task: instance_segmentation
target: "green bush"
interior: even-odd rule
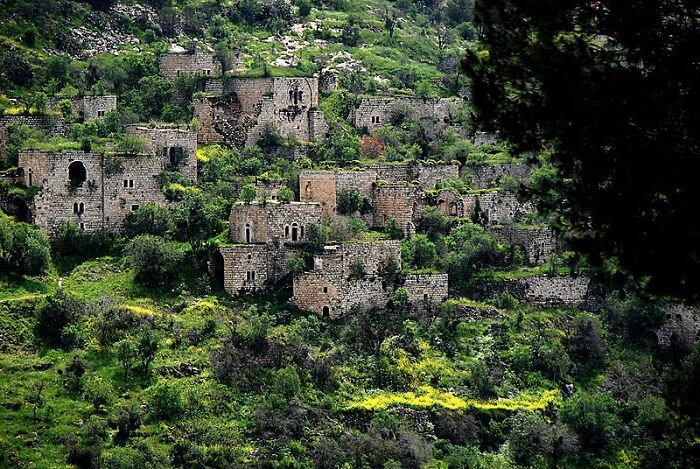
[[[150,202],[141,206],[136,211],[128,213],[124,222],[124,234],[130,238],[145,234],[160,236],[166,238],[171,238],[176,228],[172,213],[166,208],[157,206],[154,202]]]
[[[15,222],[12,218],[0,213],[0,264],[16,273],[33,275],[40,274],[46,271],[51,264],[50,247],[48,238],[33,226],[25,223]]]
[[[184,404],[180,389],[175,385],[165,380],[159,382],[150,388],[149,412],[157,419],[172,419],[181,415],[184,410]]]
[[[175,245],[153,235],[139,235],[128,244],[126,251],[129,263],[136,271],[136,280],[145,286],[156,287],[164,287],[170,285],[177,276],[180,269],[180,263],[184,257],[182,251]]]

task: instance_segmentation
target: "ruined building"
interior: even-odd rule
[[[169,166],[170,158],[151,151],[144,154],[132,155],[77,151],[48,151],[28,150],[20,153],[19,162],[23,185],[42,188],[34,197],[30,211],[33,222],[46,234],[53,236],[62,222],[71,221],[84,231],[94,231],[100,229],[119,232],[128,213],[136,210],[142,205],[149,202],[165,205],[166,201],[161,189],[160,175]],[[169,129],[162,135],[152,128],[152,138],[148,141],[151,149],[156,145],[173,146],[180,143],[168,140]],[[196,179],[196,152],[187,152],[186,157],[187,161],[182,163],[183,170],[190,171],[193,167]],[[195,138],[193,132],[189,138]]]
[[[401,241],[376,241],[366,242],[346,243],[326,246],[321,254],[315,255],[313,270],[296,274],[293,281],[293,295],[291,302],[301,308],[315,312],[323,317],[336,317],[350,313],[355,307],[363,306],[385,307],[399,287],[405,288],[409,295],[411,309],[417,313],[434,312],[448,296],[448,283],[447,274],[419,274],[401,275]]]
[[[398,122],[405,120],[428,121],[439,129],[444,129],[455,114],[463,100],[456,98],[431,98],[397,97],[366,96],[361,99],[358,105],[351,109],[348,119],[357,129],[365,129],[370,133],[389,123]]]
[[[47,107],[52,110],[58,112],[58,103],[65,100],[71,102],[72,113],[73,117],[86,121],[100,120],[104,118],[106,113],[117,109],[117,95],[105,95],[103,96],[90,96],[72,97],[68,98],[59,96],[53,96],[48,99]]]
[[[200,48],[192,45],[187,49],[177,46],[173,46],[170,51],[161,57],[159,64],[160,75],[174,81],[179,75],[187,75],[200,74],[208,76],[212,75],[217,76],[222,74],[222,68],[221,63],[210,48]]]
[[[339,216],[338,207],[339,197],[350,191],[357,192],[366,202],[367,210],[354,215],[361,217],[368,225],[379,228],[386,227],[390,220],[396,220],[399,227],[408,236],[415,233],[415,225],[421,208],[431,203],[441,203],[448,215],[451,206],[455,216],[459,216],[457,202],[452,201],[447,193],[435,200],[427,196],[425,190],[432,189],[441,182],[459,177],[459,168],[457,164],[430,165],[418,164],[378,165],[368,165],[355,170],[333,171],[303,171],[300,175],[300,200],[318,202],[322,205],[324,219],[329,220]],[[455,205],[448,206],[447,198]]]
[[[230,218],[229,233],[231,244],[219,248],[219,257],[215,260],[213,268],[223,275],[224,289],[231,294],[251,293],[268,290],[289,273],[288,260],[299,256],[308,239],[308,225],[321,223],[321,208],[319,204],[294,202],[287,204],[269,202],[265,204],[255,203],[248,204],[238,203],[232,207]]]
[[[326,140],[328,133],[328,128],[322,113],[318,108],[318,77],[306,78],[230,78],[220,85],[222,89],[211,90],[211,83],[207,84],[209,93],[194,98],[194,117],[198,120],[200,127],[198,138],[199,143],[207,144],[221,142],[240,147],[256,144],[260,139],[266,124],[271,124],[284,136],[291,134],[300,140],[306,142]]]

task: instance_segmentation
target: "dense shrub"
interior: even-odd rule
[[[158,237],[150,235],[141,235],[131,240],[126,249],[130,265],[134,267],[136,274],[135,279],[144,285],[154,287],[163,287],[169,285],[177,276],[180,269],[179,263],[183,260],[183,253],[177,246]]]
[[[166,238],[171,237],[175,229],[175,224],[171,212],[166,208],[158,206],[151,202],[141,206],[136,211],[128,213],[124,222],[124,233],[127,237],[132,238],[136,236],[145,234],[159,236]]]
[[[81,302],[69,296],[65,296],[60,292],[56,295],[48,298],[36,309],[36,321],[34,329],[35,335],[46,344],[53,347],[59,347],[70,348],[78,344],[78,340],[77,333],[71,327],[85,314],[85,305]]]
[[[0,213],[0,266],[4,266],[10,270],[19,274],[41,274],[47,270],[51,262],[49,241],[47,237],[33,226],[26,223],[14,222],[12,218]]]
[[[160,381],[150,388],[149,412],[157,419],[170,419],[178,417],[184,410],[184,403],[182,398],[180,389],[169,381]]]

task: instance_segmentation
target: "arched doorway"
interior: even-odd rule
[[[247,243],[251,243],[252,237],[252,232],[250,224],[246,224],[245,229],[245,242]]]
[[[28,185],[30,188],[33,184],[33,171],[30,167],[28,170]]]
[[[78,185],[82,183],[87,180],[87,171],[83,163],[79,161],[74,161],[69,165],[68,170],[68,176],[69,180],[72,185]]]
[[[322,318],[327,319],[330,317],[330,308],[328,305],[324,305],[322,311]]]
[[[294,242],[298,241],[299,235],[299,228],[297,223],[293,223],[292,226],[292,241]]]

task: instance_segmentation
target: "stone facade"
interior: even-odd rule
[[[48,108],[58,112],[58,103],[64,100],[68,100],[71,104],[73,116],[81,119],[84,121],[102,120],[107,112],[117,109],[117,96],[113,95],[106,95],[102,96],[86,96],[70,98],[58,96],[49,97],[47,104]]]
[[[416,234],[416,228],[415,224],[418,220],[421,206],[420,204],[422,192],[420,188],[411,184],[399,183],[388,184],[380,183],[373,188],[372,201],[372,221],[371,226],[378,227],[386,227],[392,219],[396,221],[398,226],[407,238]]]
[[[227,246],[219,248],[223,261],[224,289],[233,296],[248,293],[258,293],[267,291],[289,274],[287,262],[290,258],[298,257],[302,251],[289,246],[284,246],[277,248],[269,244],[240,244],[242,245]]]
[[[404,276],[402,287],[408,291],[410,298],[412,312],[416,314],[435,314],[439,312],[440,305],[448,298],[448,274],[440,273],[442,274],[408,274]]]
[[[489,233],[493,235],[499,243],[514,246],[520,246],[523,250],[528,264],[533,265],[548,262],[552,254],[561,254],[561,244],[551,228],[545,227],[534,227],[515,225],[510,225],[502,226],[498,225],[489,228]]]
[[[200,125],[199,143],[213,143],[222,142],[239,147],[256,144],[263,133],[266,124],[271,122],[282,135],[293,135],[301,141],[322,141],[327,138],[328,128],[322,114],[318,109],[318,77],[306,78],[228,78],[223,85],[223,95],[196,97],[194,101],[194,114]]]
[[[558,275],[535,275],[517,278],[489,281],[477,286],[472,295],[477,300],[496,296],[507,292],[520,301],[530,305],[544,307],[565,306],[580,307],[586,305],[589,298],[590,278],[586,276]]]
[[[667,321],[656,333],[658,340],[658,344],[663,347],[669,347],[673,345],[687,349],[691,349],[694,343],[700,339],[700,312],[696,309],[680,304],[669,304],[665,306]]]
[[[391,122],[393,115],[405,108],[414,114],[414,118],[420,121],[433,121],[438,128],[446,128],[447,122],[454,112],[455,108],[463,101],[457,98],[425,98],[403,97],[364,97],[357,106],[350,110],[349,120],[356,128],[367,129],[370,133]]]
[[[152,152],[162,159],[163,169],[171,171],[179,171],[192,182],[197,181],[197,160],[196,156],[197,146],[197,135],[194,129],[188,126],[160,125],[156,126],[146,125],[130,125],[125,128],[127,134],[144,138],[147,143],[146,151]]]
[[[519,181],[524,181],[530,178],[533,169],[528,165],[515,163],[513,164],[483,165],[471,168],[476,186],[481,189],[486,189],[492,187],[500,181],[504,176],[513,178]]]
[[[503,224],[511,224],[521,221],[527,213],[535,211],[535,205],[531,202],[523,202],[519,201],[516,195],[511,192],[503,190],[490,190],[466,195],[464,197],[465,216],[471,217],[475,221],[485,226]]]
[[[221,63],[215,56],[213,52],[209,50],[192,49],[187,51],[172,51],[162,56],[159,63],[160,74],[164,77],[174,81],[179,75],[191,75],[195,74],[210,75],[222,75],[222,70]]]
[[[301,308],[315,312],[324,317],[337,317],[350,312],[354,307],[362,305],[372,305],[383,308],[389,302],[395,290],[380,275],[383,268],[393,262],[400,265],[401,245],[398,240],[366,243],[349,243],[327,246],[321,254],[315,256],[313,271],[296,274],[293,281],[293,289],[294,295],[290,302]]]
[[[68,126],[63,117],[50,115],[40,116],[27,116],[21,115],[19,116],[0,116],[0,154],[2,154],[8,141],[10,131],[12,126],[18,126],[25,125],[32,128],[42,130],[49,136],[65,136],[68,130]]]
[[[256,202],[250,204],[238,203],[232,208],[230,216],[230,240],[235,243],[272,243],[276,245],[285,244],[302,244],[307,242],[308,225],[321,223],[321,206],[317,203],[309,203],[293,202],[288,204],[268,203],[264,205]]]
[[[125,216],[143,204],[150,202],[165,205],[166,201],[160,187],[159,176],[163,168],[161,160],[153,155],[105,155],[101,153],[76,151],[51,152],[41,151],[27,151],[20,154],[20,165],[23,169],[24,185],[42,187],[34,198],[34,222],[43,233],[53,236],[62,221],[72,221],[83,230],[89,232],[101,229],[117,232],[121,230]]]
[[[322,206],[324,219],[331,219],[337,215],[337,196],[344,190],[356,191],[364,198],[371,202],[375,211],[366,221],[375,226],[384,226],[385,221],[391,218],[390,213],[400,211],[402,219],[408,220],[408,213],[414,214],[413,202],[420,205],[417,201],[419,190],[406,182],[415,180],[419,186],[431,189],[439,182],[459,177],[459,166],[455,164],[439,165],[401,164],[399,165],[368,165],[352,171],[303,171],[300,175],[300,200],[319,202]],[[401,207],[393,208],[387,205],[393,191],[395,193],[401,192],[411,199],[401,202]],[[376,209],[379,200],[383,200],[381,209]],[[410,206],[410,210],[406,209],[405,204]]]

